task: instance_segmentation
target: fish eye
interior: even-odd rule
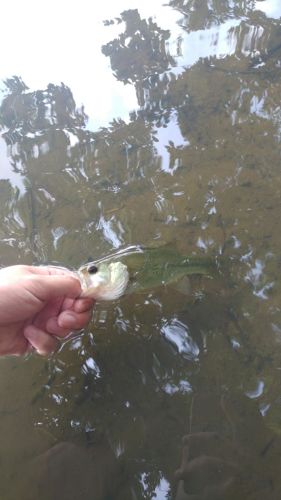
[[[99,271],[98,270],[97,266],[93,265],[91,265],[87,267],[87,270],[89,274],[95,274]]]

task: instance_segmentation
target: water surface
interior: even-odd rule
[[[1,75],[0,127],[0,265],[58,262],[71,268],[129,245],[160,246],[171,242],[183,253],[219,258],[223,262],[220,280],[193,279],[190,298],[164,287],[107,304],[97,304],[90,327],[63,343],[59,351],[46,360],[33,356],[26,359],[9,358],[1,360],[0,454],[2,475],[0,494],[2,499],[86,498],[122,500],[165,499],[213,498],[280,499],[281,401],[280,221],[281,51],[280,8],[275,0],[255,1],[196,2],[189,0],[154,1],[151,6],[138,2],[71,3],[63,1],[52,10],[49,3],[39,14],[34,1],[14,4],[17,14],[14,29],[10,30],[11,5],[4,6],[4,26],[1,34],[4,53]],[[201,461],[206,455],[220,460],[213,473],[213,461]]]

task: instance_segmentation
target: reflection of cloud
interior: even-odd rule
[[[117,80],[112,73],[108,59],[101,52],[101,46],[117,36],[124,29],[124,25],[118,23],[105,27],[102,21],[119,16],[121,11],[137,8],[142,18],[152,17],[162,29],[170,30],[171,36],[166,48],[176,60],[179,66],[195,64],[201,57],[209,57],[213,55],[223,56],[233,53],[236,41],[229,38],[229,31],[241,22],[233,19],[208,30],[184,33],[179,25],[180,13],[163,4],[162,0],[156,0],[152,3],[126,0],[100,2],[95,8],[92,0],[86,0],[81,4],[71,1],[62,0],[55,3],[51,0],[44,12],[44,25],[51,27],[51,36],[42,37],[42,18],[35,0],[16,0],[12,3],[4,2],[1,9],[2,19],[13,19],[13,32],[9,23],[3,23],[0,34],[1,46],[5,48],[1,56],[1,71],[0,80],[16,74],[21,76],[32,91],[45,87],[51,82],[59,85],[62,81],[70,87],[79,107],[83,103],[89,118],[88,128],[93,129],[108,125],[109,121],[118,117],[128,121],[130,111],[138,108],[136,93],[133,85],[125,85]],[[183,36],[182,49],[182,56],[177,56],[179,36]],[[55,10],[51,7],[53,2]]]
[[[183,394],[192,392],[192,388],[190,384],[187,380],[180,380],[178,384],[177,385],[173,383],[168,382],[163,386],[163,390],[168,394],[171,395],[175,394],[179,392]]]
[[[255,261],[255,265],[251,267],[251,269],[246,273],[245,280],[250,282],[254,289],[253,294],[261,299],[265,300],[269,299],[268,298],[267,292],[271,290],[274,286],[274,282],[265,283],[266,276],[264,272],[265,265],[261,260],[257,259]]]
[[[119,220],[116,225],[116,230],[113,228],[115,221],[113,216],[110,220],[106,220],[102,215],[99,220],[99,222],[97,228],[98,229],[102,230],[105,240],[109,242],[112,246],[114,248],[118,248],[123,244],[123,240],[121,236],[124,232],[124,230]],[[117,230],[118,232],[120,234],[117,234]]]
[[[58,228],[52,229],[53,241],[54,248],[57,249],[58,243],[58,242],[63,235],[67,234],[67,230],[65,228],[61,227],[56,227]]]
[[[257,382],[256,387],[252,390],[246,392],[246,394],[250,399],[254,399],[258,398],[263,394],[265,385],[264,381],[260,380],[258,381]]]
[[[116,116],[128,121],[130,111],[138,108],[135,88],[117,81],[111,71],[108,60],[101,52],[101,46],[119,34],[124,26],[119,24],[104,27],[103,21],[119,16],[122,11],[137,8],[143,18],[153,17],[157,13],[157,20],[164,29],[171,24],[171,19],[177,19],[178,15],[170,8],[162,6],[162,0],[155,0],[151,3],[128,0],[108,0],[95,5],[91,0],[85,0],[81,3],[65,0],[56,3],[52,0],[48,4],[48,8],[44,9],[44,26],[50,26],[51,36],[42,36],[42,13],[38,9],[38,3],[34,0],[16,0],[12,3],[5,2],[1,7],[1,19],[13,19],[13,30],[10,23],[2,23],[0,36],[1,46],[5,48],[1,56],[1,80],[16,74],[21,76],[32,91],[45,87],[51,82],[59,85],[62,81],[70,87],[79,106],[83,103],[90,118],[89,127],[95,129],[106,125]]]
[[[281,5],[280,0],[257,0],[256,3],[256,10],[259,10],[263,12],[267,17],[276,19],[280,19],[281,15]]]
[[[17,187],[22,195],[25,191],[24,180],[26,178],[19,173],[15,172],[7,154],[7,146],[5,141],[0,137],[0,166],[1,164],[0,173],[0,179],[9,179],[13,186]]]
[[[239,43],[239,27],[243,19],[231,19],[206,29],[185,32],[180,25],[181,13],[163,4],[162,0],[141,3],[137,0],[108,0],[95,6],[91,0],[86,0],[81,4],[71,1],[62,0],[56,3],[52,0],[48,3],[49,8],[44,10],[44,26],[51,26],[52,36],[42,37],[42,21],[36,0],[17,1],[3,3],[1,11],[2,19],[13,19],[13,32],[9,23],[3,23],[0,35],[1,44],[5,49],[2,54],[0,80],[16,74],[21,76],[31,90],[45,88],[50,81],[58,85],[62,81],[70,87],[78,106],[83,104],[89,117],[88,128],[95,131],[102,126],[107,126],[111,120],[118,117],[128,122],[130,111],[138,109],[138,105],[135,87],[118,81],[112,73],[108,58],[102,54],[101,47],[124,31],[124,24],[116,22],[109,26],[104,26],[103,20],[119,17],[121,12],[130,9],[138,9],[141,18],[146,19],[150,17],[162,28],[170,31],[170,37],[166,44],[166,50],[177,63],[177,67],[169,68],[168,73],[181,74],[185,68],[196,64],[200,59],[213,57],[222,58],[234,54]],[[260,10],[270,17],[280,18],[281,14],[281,5],[279,0],[256,1],[256,10]],[[262,27],[249,26],[249,32],[244,35],[241,50],[246,54],[253,49],[253,40],[260,40]],[[163,149],[163,170],[168,171],[168,153]],[[163,130],[158,133],[164,135],[167,131]],[[55,17],[52,2],[55,7]]]
[[[90,357],[86,359],[85,362],[82,367],[82,372],[85,374],[89,373],[89,372],[95,375],[96,378],[100,378],[100,376],[101,376],[99,367],[96,362],[92,357]]]
[[[170,492],[170,483],[166,480],[164,476],[161,476],[158,484],[155,488],[153,492],[153,497],[152,495],[153,500],[162,500],[167,499]],[[141,482],[145,492],[149,494],[151,494],[151,492],[149,488],[150,484],[149,478],[148,478],[146,473],[141,474]]]
[[[261,96],[253,95],[250,102],[250,113],[254,114],[262,118],[272,122],[277,126],[277,134],[280,142],[281,136],[281,110],[280,106],[272,106],[271,101],[268,96],[268,92],[266,89]],[[244,104],[242,102],[241,106]]]
[[[153,497],[154,499],[155,500],[163,500],[167,498],[168,498],[168,494],[170,493],[170,484],[163,476],[160,480],[159,484],[156,486]]]
[[[255,262],[255,264],[246,275],[246,279],[251,282],[254,286],[257,286],[262,280],[262,278],[264,270],[265,265],[261,260],[257,259]]]
[[[197,63],[201,58],[209,58],[212,56],[219,58],[234,54],[237,46],[237,39],[234,35],[234,28],[240,25],[241,21],[240,19],[231,19],[219,25],[216,25],[208,29],[193,31],[183,35],[182,48],[182,56],[176,59],[179,66],[191,66]]]
[[[163,324],[161,328],[161,332],[165,339],[172,343],[177,349],[179,353],[185,356],[190,359],[196,359],[199,354],[199,347],[191,337],[188,331],[187,326],[180,321],[175,318],[173,318],[170,322],[166,321]]]
[[[154,142],[154,146],[156,150],[158,155],[161,159],[161,168],[164,172],[172,174],[176,171],[179,166],[179,162],[176,158],[175,164],[171,165],[170,156],[167,146],[172,143],[174,148],[180,147],[184,147],[189,145],[188,141],[182,136],[181,131],[178,124],[178,120],[176,111],[171,113],[168,123],[161,127],[157,127],[153,132],[153,135],[158,139]]]

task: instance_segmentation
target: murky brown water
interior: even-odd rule
[[[75,52],[65,50],[65,59],[56,66],[56,42],[59,55],[63,48],[54,34],[48,64],[43,45],[22,55],[20,37],[16,40],[12,71],[3,75],[0,112],[0,264],[58,262],[70,267],[132,244],[159,246],[171,242],[183,253],[223,258],[223,276],[217,281],[192,279],[193,291],[190,299],[165,287],[94,308],[93,320],[86,331],[65,342],[52,358],[1,359],[0,452],[1,474],[0,499],[68,499],[131,500],[148,499],[276,499],[281,497],[281,338],[280,231],[281,45],[280,8],[274,0],[217,2],[178,0],[152,5],[150,14],[137,0],[128,6],[121,2],[117,15],[106,12],[96,37],[88,31],[76,41]],[[75,35],[74,22],[64,29],[66,46]],[[63,10],[59,10],[54,29],[65,22]],[[87,27],[91,25],[88,14],[80,7]],[[31,69],[25,73],[21,57]]]

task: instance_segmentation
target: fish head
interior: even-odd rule
[[[92,263],[82,266],[78,269],[78,274],[81,284],[82,290],[81,297],[91,297],[98,301],[103,300],[115,300],[121,297],[124,293],[127,287],[129,279],[128,267],[119,261],[117,262],[108,262]]]

